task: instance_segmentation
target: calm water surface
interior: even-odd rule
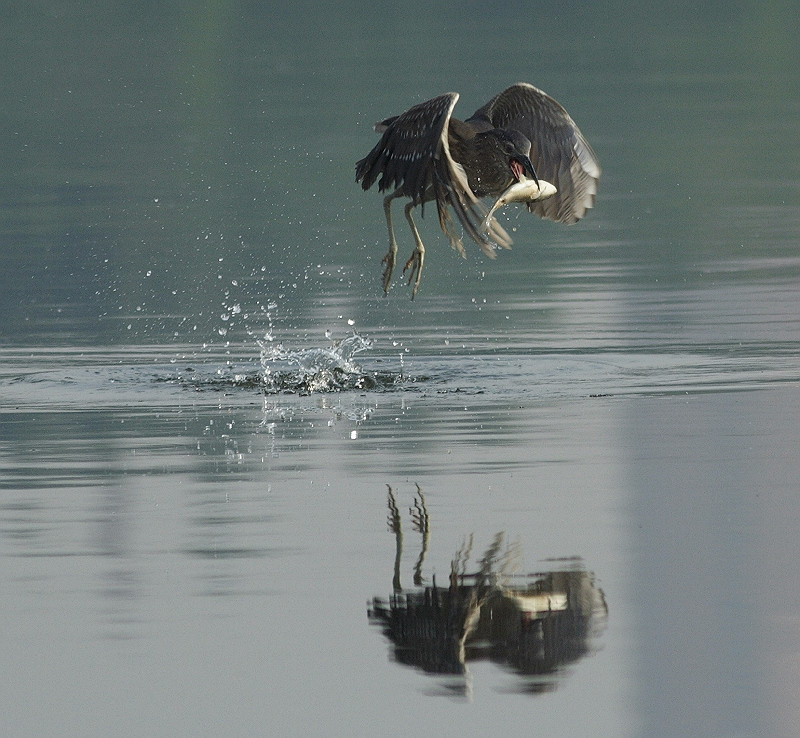
[[[641,13],[624,6],[444,11],[422,5],[410,14],[354,3],[324,9],[219,3],[213,9],[131,3],[125,11],[44,4],[2,11],[5,60],[0,214],[0,618],[0,724],[7,735],[487,735],[537,732],[568,736],[793,736],[800,721],[799,431],[800,403],[800,164],[800,84],[795,57],[798,11],[781,4],[658,4]],[[474,247],[462,261],[428,217],[421,228],[429,256],[417,301],[398,279],[387,297],[380,295],[380,260],[387,246],[379,195],[354,185],[353,164],[375,143],[371,123],[448,89],[463,93],[457,112],[466,116],[504,86],[522,79],[540,86],[567,105],[605,167],[595,211],[569,229],[505,210],[515,247],[490,262]],[[412,246],[403,224],[398,222],[401,251]]]

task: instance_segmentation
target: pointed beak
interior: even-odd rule
[[[520,157],[520,161],[526,173],[536,182],[537,186],[539,185],[539,180],[535,170],[528,156],[524,157]]]
[[[531,161],[528,156],[513,156],[510,162],[510,166],[517,181],[521,181],[523,178],[528,179],[532,179],[538,186],[539,180]]]

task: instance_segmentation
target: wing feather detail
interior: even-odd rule
[[[459,97],[458,93],[450,92],[414,106],[402,114],[385,119],[374,126],[382,136],[370,153],[356,164],[356,179],[365,191],[377,182],[380,191],[400,189],[416,206],[432,200],[436,201],[440,225],[455,249],[465,256],[464,246],[448,208],[452,208],[468,235],[477,242],[487,255],[494,258],[495,245],[510,248],[511,239],[503,228],[494,221],[488,233],[482,231],[481,226],[488,210],[470,189],[464,168],[452,158],[448,142],[450,117]]]
[[[506,89],[476,111],[468,122],[484,128],[511,128],[521,131],[531,142],[530,158],[539,177],[555,185],[558,194],[544,200],[529,203],[528,208],[540,217],[568,224],[578,222],[594,204],[601,168],[596,155],[569,114],[555,99],[528,83],[519,83]]]

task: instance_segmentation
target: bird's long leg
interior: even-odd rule
[[[394,233],[391,215],[391,202],[397,197],[402,195],[402,191],[400,188],[384,198],[384,209],[389,237],[389,250],[382,261],[385,266],[382,277],[384,292],[388,293],[394,268],[396,263],[396,258],[398,247]]]
[[[410,285],[413,280],[414,286],[411,299],[413,300],[417,293],[419,287],[424,261],[425,249],[411,213],[414,206],[413,200],[405,206],[405,215],[413,234],[416,245],[415,249],[412,255],[404,266],[403,273],[410,269],[409,282]]]

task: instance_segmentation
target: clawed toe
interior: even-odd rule
[[[424,251],[419,249],[415,249],[412,255],[406,263],[403,270],[403,275],[410,269],[408,284],[414,283],[411,300],[416,296],[420,283],[422,270],[424,262]]]
[[[384,294],[388,293],[391,282],[393,272],[396,262],[396,251],[390,250],[385,256],[381,262],[385,265],[382,277]]]

